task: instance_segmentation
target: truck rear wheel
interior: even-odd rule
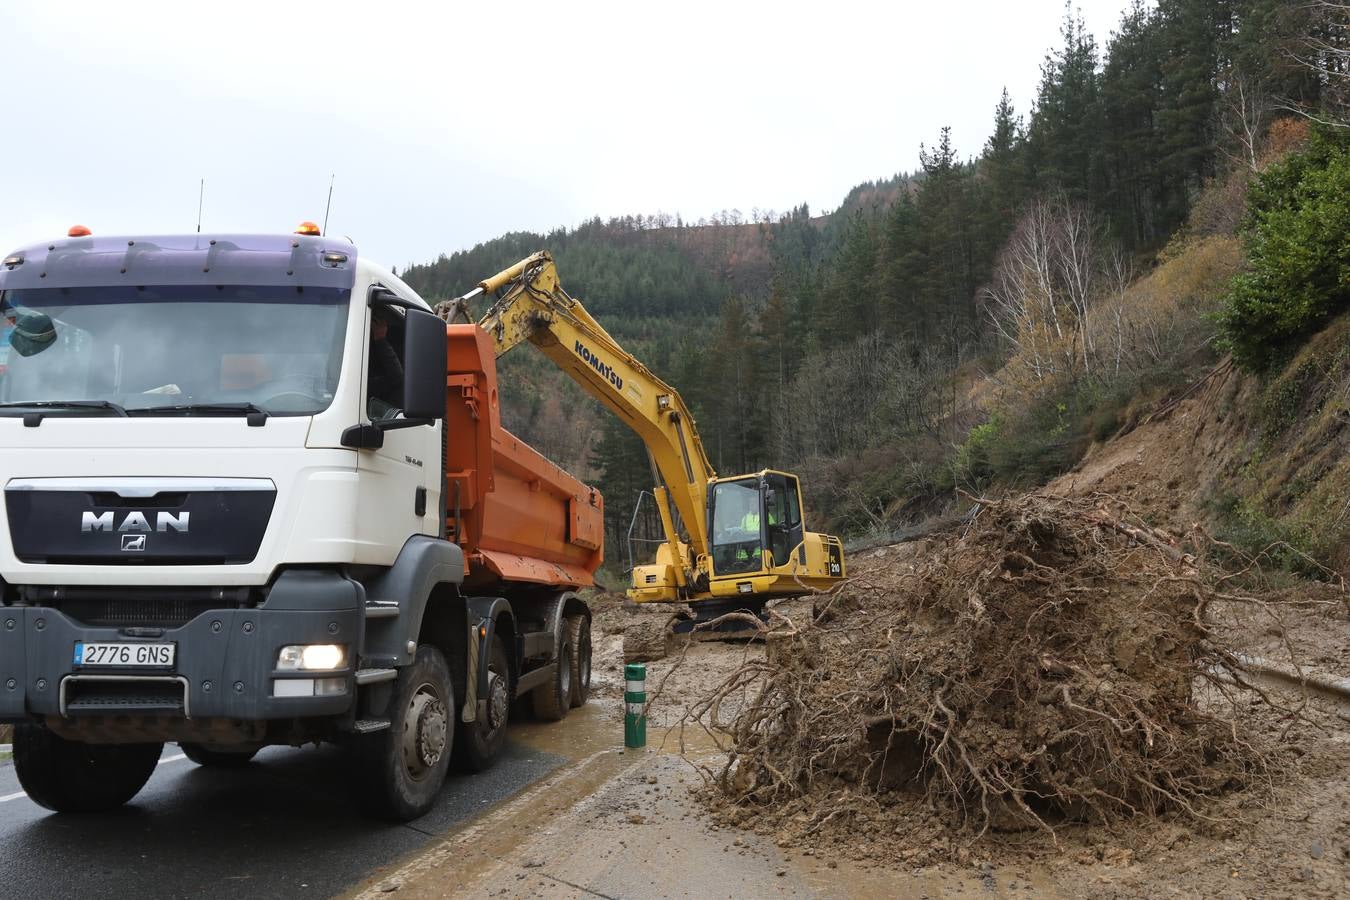
[[[574,708],[582,706],[588,701],[591,675],[592,651],[591,647],[590,624],[588,617],[579,614],[571,616],[566,619],[567,632],[570,638],[573,649],[571,676],[570,706]]]
[[[358,767],[357,778],[364,805],[372,814],[395,821],[408,821],[424,815],[432,808],[444,783],[455,735],[453,682],[442,652],[433,646],[423,645],[418,648],[412,664],[400,670],[388,709],[390,728],[358,738],[356,760]]]
[[[500,635],[494,634],[489,656],[489,684],[486,696],[479,699],[486,700],[486,716],[479,716],[474,723],[462,723],[456,735],[454,761],[457,768],[471,772],[481,772],[492,766],[504,742],[512,697],[511,673],[505,645]]]
[[[254,757],[258,751],[256,748],[236,751],[210,749],[201,744],[193,743],[180,743],[180,747],[187,758],[200,766],[218,768],[238,768],[247,765]]]
[[[534,689],[531,695],[535,717],[547,721],[559,721],[565,717],[571,705],[574,649],[566,620],[558,637],[559,644],[555,659],[556,666],[553,677],[547,682]]]
[[[20,724],[15,729],[13,750],[15,770],[20,785],[32,800],[45,808],[58,812],[95,812],[115,809],[130,801],[146,783],[155,770],[163,748],[162,743],[96,745],[66,740],[40,725]]]

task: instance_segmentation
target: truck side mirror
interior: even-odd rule
[[[445,321],[428,312],[411,308],[406,311],[404,341],[404,397],[402,407],[406,419],[434,420],[443,419],[446,409],[447,338]]]

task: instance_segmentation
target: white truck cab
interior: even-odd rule
[[[311,234],[100,237],[85,234],[21,249],[0,260],[0,597],[0,721],[16,722],[15,767],[29,796],[55,810],[104,809],[130,800],[149,777],[164,741],[174,740],[202,764],[239,765],[265,744],[342,739],[365,758],[365,797],[378,813],[405,819],[427,811],[441,785],[459,719],[465,764],[484,768],[500,743],[505,714],[486,715],[482,702],[494,689],[486,646],[478,646],[478,623],[502,615],[459,595],[465,556],[445,535],[443,443],[446,394],[446,330],[418,294],[345,241]]]

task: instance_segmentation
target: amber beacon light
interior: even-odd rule
[[[90,236],[92,233],[91,229],[84,225],[77,224],[72,226],[68,231],[68,237],[73,237],[71,238]]]
[[[304,221],[299,225],[295,231],[296,234],[310,236],[320,236],[321,232],[318,225],[309,221]]]

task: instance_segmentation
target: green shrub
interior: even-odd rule
[[[1223,346],[1232,352],[1236,364],[1249,371],[1264,371],[1287,356],[1292,347],[1338,311],[1350,305],[1350,159],[1350,137],[1338,134],[1316,134],[1307,148],[1266,169],[1251,187],[1243,230],[1249,270],[1234,277],[1219,318]]]
[[[1063,386],[1045,396],[1022,404],[1011,404],[988,421],[971,429],[951,459],[949,486],[982,489],[994,481],[1006,486],[1040,484],[1072,468],[1084,455],[1093,442],[1107,439],[1119,430],[1132,392],[1132,385],[1085,381]]]
[[[1233,494],[1224,494],[1207,505],[1216,520],[1215,537],[1233,546],[1244,558],[1257,560],[1265,569],[1275,569],[1309,577],[1320,577],[1325,573],[1314,560],[1317,548],[1309,531],[1295,523],[1270,516],[1250,501]],[[1245,562],[1236,556],[1232,562]]]
[[[1006,483],[1023,485],[1040,484],[1071,468],[1081,457],[1088,444],[1074,426],[1077,412],[1076,392],[1069,388],[1033,403],[1023,413],[1008,421],[988,447],[990,466],[996,479]]]
[[[951,466],[955,486],[983,488],[988,482],[993,473],[990,463],[989,448],[998,441],[1000,417],[996,416],[989,421],[972,428],[965,441],[957,450]]]

